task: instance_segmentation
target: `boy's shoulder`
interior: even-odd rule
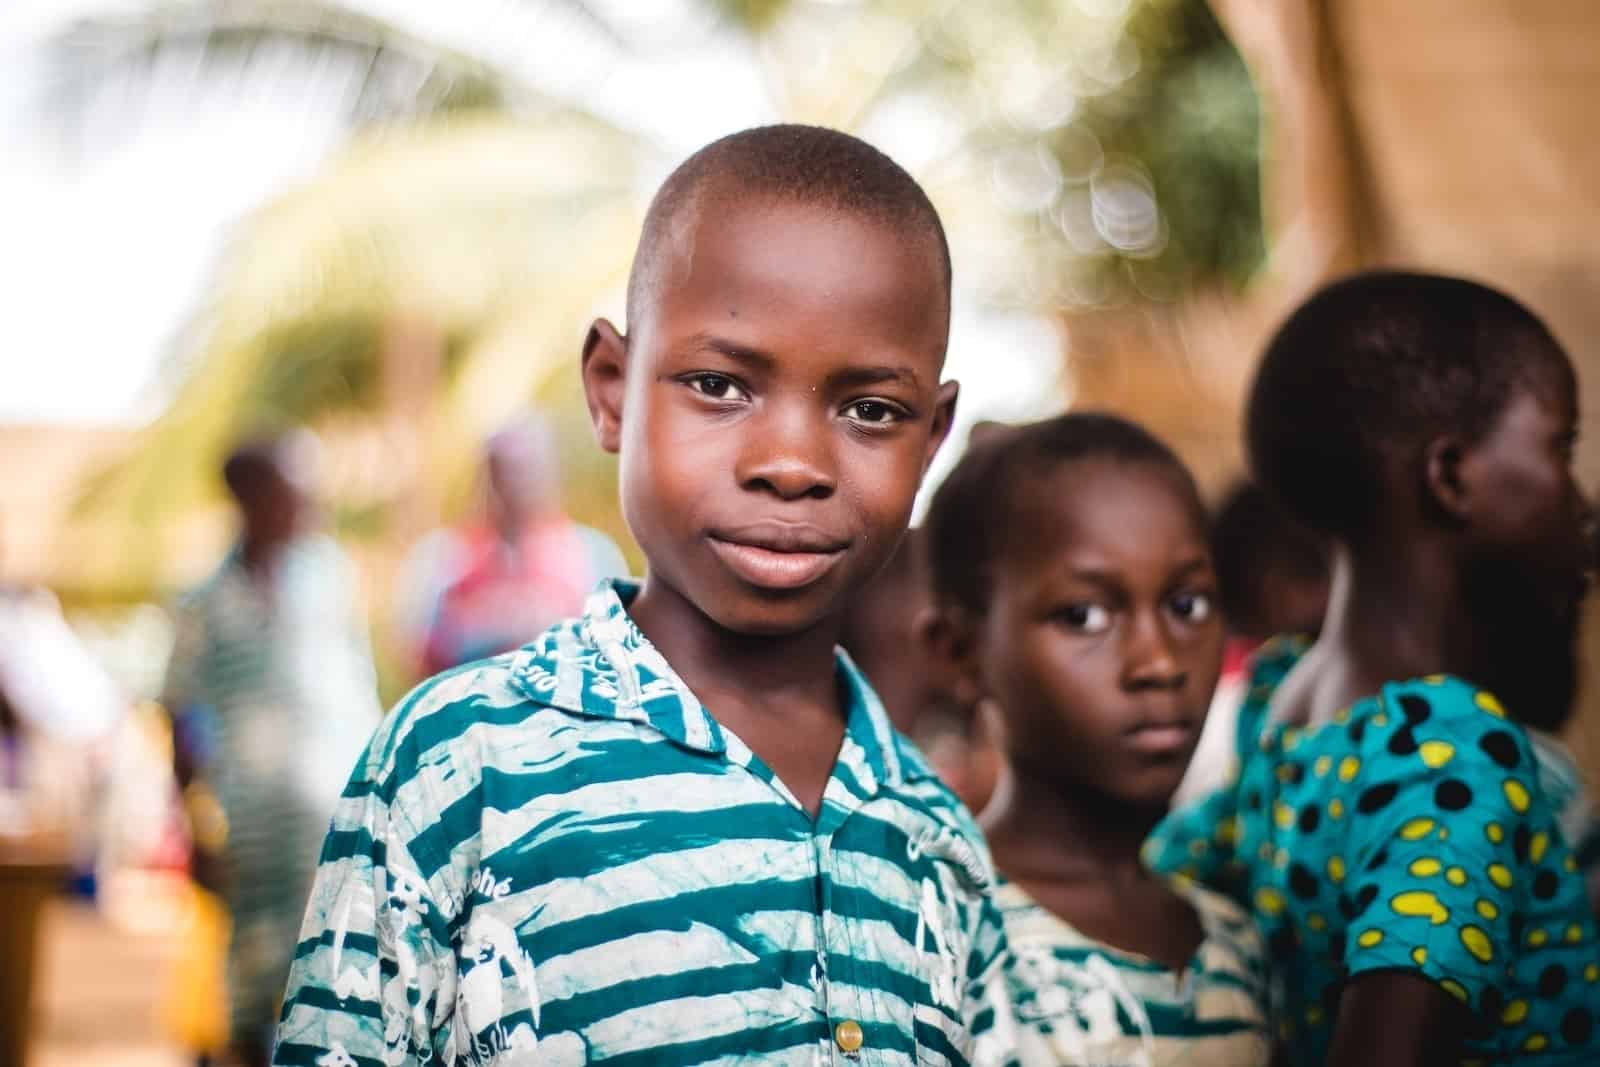
[[[591,692],[587,702],[557,698],[558,681],[564,674],[580,680],[593,675],[596,651],[579,640],[583,619],[570,619],[554,625],[523,648],[449,669],[420,683],[391,709],[373,736],[360,766],[359,775],[381,793],[390,793],[430,767],[447,767],[451,773],[475,774],[484,755],[514,736],[518,750],[578,744],[573,729],[583,724],[569,713],[582,705],[591,711],[602,710],[604,702]]]

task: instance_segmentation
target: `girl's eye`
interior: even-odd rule
[[[1202,623],[1210,618],[1214,610],[1211,597],[1202,593],[1180,593],[1171,598],[1169,605],[1171,611],[1180,619],[1193,624]]]
[[[747,393],[731,379],[722,375],[711,373],[700,373],[685,380],[691,389],[711,399],[728,400],[738,400],[747,398]]]
[[[1105,632],[1110,627],[1110,613],[1102,605],[1086,602],[1082,603],[1069,604],[1058,612],[1058,617],[1067,627],[1084,633],[1095,634]]]
[[[853,420],[864,423],[878,425],[886,424],[898,420],[903,414],[895,407],[884,401],[868,399],[852,402],[846,409],[846,414]]]

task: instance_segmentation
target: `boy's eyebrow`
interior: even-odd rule
[[[900,382],[911,387],[916,387],[920,381],[913,367],[879,366],[853,367],[842,370],[830,377],[832,384],[844,386],[860,386],[888,382]]]
[[[755,369],[765,370],[770,369],[776,364],[776,359],[770,354],[713,335],[701,333],[691,339],[691,347],[698,349],[710,349],[736,362]]]
[[[766,352],[707,333],[700,333],[691,338],[690,347],[703,350],[708,349],[746,366],[760,370],[770,370],[778,363],[777,358]],[[830,376],[829,383],[836,386],[859,386],[891,381],[902,382],[911,387],[917,387],[919,379],[914,368],[901,366],[879,365],[846,368]]]

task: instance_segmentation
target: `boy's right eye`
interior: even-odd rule
[[[1110,627],[1110,614],[1104,606],[1089,602],[1067,604],[1057,612],[1057,619],[1071,629],[1086,633],[1095,634],[1105,632]]]
[[[748,398],[744,390],[730,378],[723,375],[712,373],[697,373],[684,379],[691,389],[711,399],[726,400],[740,400]]]

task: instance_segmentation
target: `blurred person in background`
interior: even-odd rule
[[[919,746],[937,773],[971,811],[980,811],[988,799],[1000,770],[1001,756],[983,729],[982,716],[961,710],[958,693],[959,680],[948,660],[936,654],[927,632],[935,621],[935,605],[927,556],[926,532],[912,527],[886,565],[847,610],[840,644],[872,684],[894,726]]]
[[[1153,871],[1194,877],[1250,906],[1268,938],[1284,1055],[1291,1064],[1427,1065],[1462,1062],[1585,1064],[1600,1062],[1600,941],[1558,799],[1548,791],[1528,728],[1559,729],[1570,714],[1578,676],[1578,623],[1592,565],[1592,509],[1571,474],[1581,395],[1572,360],[1535,314],[1503,293],[1464,279],[1400,272],[1370,272],[1325,287],[1294,311],[1269,341],[1250,390],[1245,423],[1250,466],[1264,488],[1333,547],[1330,601],[1316,644],[1274,640],[1253,658],[1249,696],[1240,710],[1237,780],[1165,820],[1150,836],[1146,856]]]
[[[402,596],[402,628],[411,633],[420,674],[425,676],[518,647],[557,620],[577,614],[590,591],[604,578],[626,576],[627,566],[618,547],[602,533],[573,521],[563,510],[560,495],[560,470],[555,437],[545,419],[530,414],[493,433],[484,446],[485,513],[482,519],[429,536],[412,555],[408,593]]]
[[[70,628],[54,595],[42,588],[0,584],[0,840],[10,848],[46,849],[55,858],[83,866],[90,862],[95,769],[100,760],[99,744],[123,721],[130,702]]]
[[[1247,480],[1235,486],[1221,501],[1213,519],[1210,541],[1227,635],[1222,673],[1200,741],[1183,782],[1174,797],[1175,807],[1204,795],[1227,780],[1236,769],[1235,734],[1239,708],[1247,689],[1250,657],[1261,644],[1276,635],[1294,635],[1314,639],[1320,629],[1329,594],[1329,559],[1323,539],[1289,517],[1261,487]]]
[[[222,475],[239,513],[241,535],[216,572],[181,603],[163,703],[173,715],[177,772],[188,802],[197,848],[195,876],[203,887],[219,894],[232,918],[227,977],[232,1052],[246,1065],[265,1064],[321,840],[350,768],[381,713],[354,566],[334,541],[313,531],[312,479],[317,445],[308,432],[243,443],[227,458]]]
[[[1226,495],[1213,521],[1212,550],[1218,574],[1222,607],[1229,634],[1223,674],[1196,753],[1174,801],[1176,806],[1201,798],[1237,773],[1236,734],[1240,707],[1247,695],[1250,657],[1264,642],[1279,635],[1316,639],[1328,603],[1330,567],[1327,546],[1313,531],[1294,521],[1260,486],[1246,480]],[[1541,784],[1559,814],[1559,822],[1587,879],[1592,907],[1600,915],[1600,816],[1576,758],[1556,733],[1530,726],[1526,728],[1538,762]]]

